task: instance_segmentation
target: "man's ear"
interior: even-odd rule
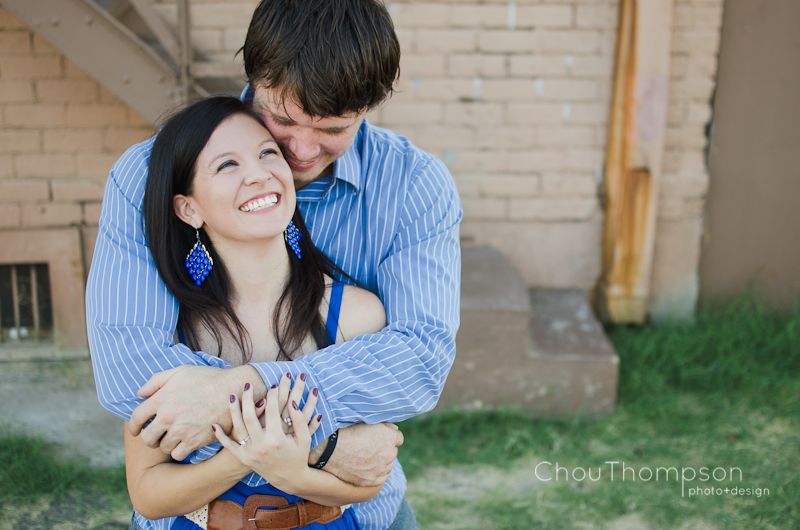
[[[199,229],[203,224],[203,220],[199,213],[195,208],[191,197],[178,194],[173,197],[173,206],[176,216],[184,222],[196,229]]]

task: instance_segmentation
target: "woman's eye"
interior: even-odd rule
[[[235,161],[231,160],[226,160],[217,168],[217,172],[229,167],[233,167],[238,165]]]
[[[273,148],[267,148],[263,150],[262,150],[259,156],[259,158],[263,158],[267,156],[277,154],[277,151]]]

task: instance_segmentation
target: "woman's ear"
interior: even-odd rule
[[[203,224],[203,220],[199,213],[195,208],[191,197],[178,194],[173,197],[173,206],[176,216],[184,222],[196,229],[199,229]]]

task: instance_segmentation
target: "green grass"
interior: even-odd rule
[[[55,456],[58,449],[38,439],[20,435],[3,426],[0,430],[0,528],[52,528],[66,520],[77,524],[76,528],[128,528],[109,520],[109,511],[131,513],[125,483],[124,467],[90,468],[84,461],[63,459]]]
[[[797,471],[800,466],[800,310],[787,314],[773,313],[751,298],[741,298],[730,304],[701,308],[694,323],[671,323],[642,327],[614,327],[608,332],[621,358],[619,404],[614,416],[595,420],[565,419],[530,419],[518,411],[437,414],[403,423],[406,442],[400,456],[410,479],[410,492],[423,528],[447,528],[455,513],[466,523],[458,528],[491,528],[495,529],[604,527],[627,515],[649,528],[791,528],[800,526],[800,482]],[[705,485],[769,488],[769,496],[682,496],[679,481],[654,481],[610,479],[608,461],[618,461],[633,469],[665,467],[739,467],[743,478]],[[538,461],[556,462],[568,469],[581,468],[603,471],[601,481],[559,479],[543,486],[528,482]],[[472,488],[456,485],[464,494],[462,499],[455,498],[452,476],[439,477],[434,471],[443,466],[458,469],[474,483]],[[504,469],[505,479],[493,477],[491,469]]]
[[[125,486],[124,470],[120,468],[109,468],[91,469],[82,461],[66,461],[53,456],[54,448],[38,439],[14,435],[5,428],[0,433],[0,460],[3,464],[0,473],[0,499],[3,503],[30,503],[39,495],[49,495],[57,497],[89,490],[94,495],[113,495]]]
[[[800,410],[800,309],[789,314],[773,313],[752,298],[741,298],[731,303],[701,309],[693,323],[670,323],[640,327],[617,327],[607,330],[620,356],[619,406],[612,416],[593,420],[572,418],[532,419],[516,409],[471,413],[447,411],[402,423],[406,441],[399,455],[409,478],[409,495],[423,529],[454,529],[602,528],[624,517],[647,528],[783,529],[800,527]],[[85,517],[79,508],[125,514],[129,510],[122,469],[90,470],[83,462],[57,460],[48,445],[0,430],[0,520],[9,521],[8,506],[26,513],[54,513],[59,517]],[[744,478],[713,485],[722,487],[734,485],[769,488],[769,496],[682,497],[679,481],[610,480],[607,460],[621,461],[631,468],[737,466]],[[545,460],[570,468],[603,469],[601,481],[558,480],[544,484],[535,479],[534,466]],[[110,528],[108,521],[98,517],[75,528]]]
[[[681,391],[700,392],[709,397],[740,397],[755,405],[759,403],[779,409],[789,405],[797,413],[797,399],[800,384],[800,304],[789,314],[771,311],[752,296],[743,296],[731,302],[701,308],[693,324],[668,323],[642,328],[620,326],[609,329],[609,334],[621,357],[620,399],[623,403],[648,407],[654,404],[650,394],[666,391]]]

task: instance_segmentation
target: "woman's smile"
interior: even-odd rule
[[[247,201],[239,207],[239,210],[245,213],[264,213],[273,209],[280,203],[281,195],[277,193],[266,193],[257,196]]]

